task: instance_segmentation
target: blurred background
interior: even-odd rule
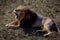
[[[0,0],[0,40],[60,40],[60,33],[59,33],[56,35],[51,36],[47,38],[41,36],[37,36],[33,35],[29,36],[28,34],[26,35],[23,30],[24,29],[20,29],[22,28],[16,30],[12,29],[7,29],[7,27],[5,27],[5,23],[6,24],[12,21],[14,17],[14,15],[10,13],[7,13],[10,11],[14,9],[19,5],[24,5],[32,9],[36,12],[42,14],[43,16],[47,16],[53,18],[53,19],[59,28],[60,28],[60,0]]]

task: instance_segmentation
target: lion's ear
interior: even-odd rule
[[[19,20],[22,20],[24,18],[25,14],[26,13],[21,13],[18,17]]]

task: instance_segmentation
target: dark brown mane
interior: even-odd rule
[[[34,12],[30,10],[27,10],[26,14],[25,12],[25,16],[21,21],[21,25],[23,26],[27,26],[25,25],[30,26],[35,22],[35,21],[37,17],[37,14]]]

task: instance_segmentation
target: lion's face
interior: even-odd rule
[[[30,9],[26,8],[28,7],[22,6],[21,5],[17,7],[13,12],[14,13],[16,18],[20,20],[22,20],[26,14],[26,12]]]
[[[25,13],[24,11],[20,9],[13,10],[16,11],[14,13],[17,19],[19,19],[19,16],[21,18],[22,17],[26,14]]]

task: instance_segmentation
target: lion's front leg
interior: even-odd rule
[[[16,20],[14,21],[10,22],[12,23],[6,24],[6,26],[11,27],[19,27],[20,25],[20,21]]]

